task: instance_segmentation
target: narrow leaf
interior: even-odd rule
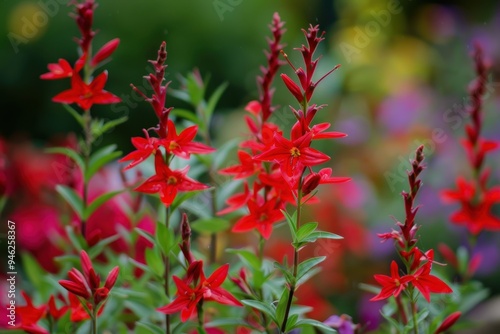
[[[241,302],[245,305],[256,309],[260,311],[269,316],[274,323],[279,326],[279,324],[276,318],[275,312],[275,308],[272,304],[268,304],[260,301],[254,300],[241,300]]]
[[[326,259],[326,256],[322,256],[320,257],[316,257],[308,259],[298,265],[297,278],[299,280],[308,272],[313,268],[322,262]]]
[[[89,206],[85,209],[84,216],[84,220],[87,220],[99,207],[112,198],[117,195],[123,192],[123,190],[117,190],[119,191],[114,191],[102,194],[92,201]]]
[[[83,128],[85,127],[85,123],[83,119],[83,116],[79,114],[76,110],[69,105],[67,104],[62,104],[65,109],[69,112],[82,127]]]
[[[68,157],[74,161],[78,166],[81,170],[83,173],[85,169],[85,165],[83,159],[79,154],[79,153],[74,150],[70,148],[62,147],[52,147],[54,148],[49,148],[45,149],[46,154],[47,153],[54,154],[62,154]]]
[[[212,217],[214,218],[203,218],[196,220],[191,223],[191,228],[196,231],[200,233],[215,233],[227,230],[230,225],[229,221],[221,218]]]
[[[299,242],[308,237],[311,233],[315,231],[318,225],[319,224],[315,222],[311,222],[303,225],[299,228],[296,235],[298,243]]]
[[[205,111],[207,120],[210,120],[217,104],[225,90],[228,86],[228,83],[223,83],[218,87],[210,97],[207,104]]]
[[[254,270],[259,271],[261,267],[261,262],[259,258],[252,252],[246,249],[227,249],[227,252],[238,255],[241,259],[254,269]]]
[[[101,149],[97,151],[90,157],[88,169],[85,174],[85,181],[89,181],[92,176],[103,166],[107,163],[115,159],[121,155],[121,151],[115,151],[117,146],[114,143]]]
[[[83,218],[83,202],[81,198],[75,191],[75,190],[69,187],[61,185],[57,185],[56,190],[66,201],[73,209],[75,211],[79,218]]]

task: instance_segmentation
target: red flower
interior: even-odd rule
[[[312,173],[307,176],[304,180],[303,184],[302,189],[303,194],[306,195],[313,191],[320,184],[324,184],[341,183],[349,181],[352,178],[344,177],[331,177],[332,172],[332,168],[323,168],[317,173]]]
[[[465,224],[471,233],[477,235],[484,229],[489,230],[500,230],[500,219],[492,215],[492,207],[496,204],[500,203],[500,187],[494,187],[484,191],[479,199],[477,185],[468,182],[462,178],[457,178],[457,190],[447,190],[442,193],[443,199],[448,202],[459,202],[462,208],[451,216],[451,221],[457,224]]]
[[[234,179],[246,178],[259,172],[261,169],[260,163],[257,164],[252,155],[245,151],[239,150],[238,153],[238,158],[240,161],[240,165],[231,166],[220,170],[219,173],[225,175],[234,175]]]
[[[113,94],[104,90],[103,89],[107,80],[107,71],[105,71],[97,76],[90,84],[86,84],[77,73],[74,73],[71,80],[72,88],[68,90],[61,92],[52,99],[54,102],[65,103],[69,104],[74,103],[78,104],[82,109],[86,111],[90,109],[93,104],[111,104],[121,102],[120,98]]]
[[[156,175],[152,176],[141,185],[134,190],[150,194],[159,192],[161,201],[167,206],[170,206],[179,191],[190,191],[203,190],[209,187],[190,178],[186,175],[189,169],[189,165],[181,170],[171,170],[164,161],[161,152],[157,150],[155,158],[155,165]]]
[[[47,305],[49,313],[52,318],[56,320],[60,319],[63,315],[65,315],[69,308],[69,307],[65,305],[61,307],[58,310],[56,303],[55,304],[55,299],[53,295],[51,295],[49,299],[49,301]]]
[[[167,118],[167,133],[166,138],[162,140],[162,144],[165,148],[168,153],[171,153],[182,158],[189,159],[191,153],[198,154],[203,154],[210,153],[214,151],[214,149],[208,146],[201,143],[192,142],[196,135],[197,134],[198,126],[192,126],[185,129],[178,135],[177,134],[174,122]]]
[[[177,287],[177,297],[168,305],[158,308],[158,311],[167,314],[172,314],[181,311],[181,321],[186,322],[196,311],[196,306],[201,300],[206,301],[215,301],[221,304],[235,306],[243,306],[240,302],[226,290],[219,286],[225,281],[228,273],[229,265],[226,264],[215,270],[207,280],[202,270],[203,261],[199,260],[191,263],[188,269],[188,280],[183,280],[176,276],[172,276]],[[190,285],[196,285],[192,288]]]
[[[411,284],[417,288],[428,302],[430,302],[430,293],[452,293],[453,291],[447,284],[437,277],[430,274],[432,263],[430,260],[417,270],[412,276]]]
[[[55,79],[68,78],[72,76],[73,74],[73,69],[69,63],[69,62],[62,58],[58,60],[58,63],[51,63],[47,66],[49,70],[49,72],[41,75],[40,78],[48,80]]]
[[[456,311],[449,315],[441,324],[436,330],[433,334],[437,334],[442,333],[446,331],[450,328],[457,322],[461,315],[461,313],[460,311]]]
[[[107,299],[109,292],[114,285],[118,276],[119,271],[119,267],[114,267],[109,273],[105,282],[104,287],[100,287],[100,278],[95,271],[93,267],[90,259],[87,253],[82,250],[80,254],[80,259],[83,271],[83,274],[75,268],[71,269],[68,274],[69,280],[60,280],[58,283],[70,292],[84,299],[82,302],[90,302],[90,309],[98,307]]]
[[[33,334],[48,334],[49,332],[45,329],[37,325],[38,321],[44,317],[46,313],[46,306],[42,305],[39,307],[35,307],[29,295],[22,291],[21,292],[27,304],[23,306],[17,306],[16,311],[20,318],[21,322],[21,328],[28,333]]]
[[[312,137],[312,133],[308,133],[291,141],[286,139],[280,135],[274,135],[274,146],[270,149],[254,157],[256,160],[267,161],[273,161],[279,164],[281,170],[289,184],[294,185],[296,181],[303,171],[304,167],[308,166],[312,166],[326,162],[331,158],[327,155],[310,147],[309,147]]]
[[[135,150],[119,160],[121,162],[132,160],[132,162],[123,169],[126,170],[131,168],[146,160],[151,154],[155,154],[160,144],[160,140],[157,138],[151,137],[150,138],[146,131],[146,138],[139,137],[135,137],[131,138],[131,142],[137,150]]]
[[[245,232],[256,228],[265,239],[269,239],[272,232],[272,225],[277,222],[283,219],[283,214],[276,206],[277,199],[273,199],[260,205],[254,200],[248,201],[249,214],[239,219],[235,224],[232,230],[234,232]]]
[[[248,201],[251,197],[251,194],[249,190],[248,184],[246,181],[244,184],[244,192],[233,195],[226,200],[226,202],[229,206],[221,211],[217,212],[217,215],[223,215],[234,211],[244,206]]]
[[[406,287],[407,285],[414,277],[407,275],[400,277],[398,270],[398,266],[396,262],[392,260],[391,265],[391,276],[381,275],[374,275],[375,280],[382,285],[382,289],[379,294],[369,300],[373,301],[382,300],[388,298],[391,296],[397,297]]]

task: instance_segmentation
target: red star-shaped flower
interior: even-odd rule
[[[283,214],[276,206],[276,199],[274,199],[259,205],[255,200],[251,200],[247,203],[249,211],[248,215],[244,216],[237,221],[233,227],[232,232],[245,232],[256,228],[265,239],[268,239],[272,232],[272,228],[273,224],[283,219]]]
[[[71,77],[73,74],[73,69],[69,62],[62,58],[58,60],[58,63],[51,63],[47,65],[49,72],[41,75],[40,78],[43,79],[47,80],[67,78]]]
[[[312,166],[323,163],[329,160],[329,156],[321,152],[310,147],[310,143],[312,138],[312,133],[310,132],[296,139],[289,140],[276,133],[274,137],[274,144],[272,148],[256,156],[255,159],[259,161],[273,161],[279,164],[281,170],[289,183],[293,185],[298,178],[302,173],[305,166]]]
[[[131,168],[137,165],[147,159],[151,154],[155,154],[160,144],[160,140],[157,138],[151,137],[150,138],[146,131],[147,138],[137,137],[133,137],[131,140],[132,143],[136,149],[136,150],[130,153],[118,161],[122,162],[132,160],[132,162],[123,169],[126,170]]]
[[[191,153],[196,154],[205,154],[210,153],[214,151],[214,149],[208,146],[201,143],[193,142],[192,141],[195,137],[197,133],[198,126],[191,126],[185,129],[178,135],[176,129],[174,122],[167,118],[167,133],[166,138],[162,140],[162,144],[165,148],[167,152],[173,154],[182,158],[189,159]]]
[[[383,275],[374,275],[375,280],[382,286],[380,293],[371,299],[369,300],[373,301],[382,300],[390,297],[391,296],[397,297],[406,287],[409,281],[410,281],[414,278],[408,275],[400,277],[398,270],[398,266],[396,262],[392,260],[391,265],[391,276]]]
[[[157,150],[155,157],[155,166],[156,174],[148,179],[141,185],[134,190],[146,193],[160,193],[160,199],[167,207],[171,205],[176,196],[179,191],[190,191],[203,190],[209,187],[186,176],[189,169],[189,165],[180,170],[171,170],[164,161],[161,152]]]
[[[121,101],[119,97],[107,91],[103,90],[107,80],[107,72],[105,71],[97,76],[90,84],[86,84],[82,79],[79,74],[75,73],[72,76],[71,85],[72,85],[71,89],[61,92],[52,99],[54,102],[72,104],[70,103],[75,103],[86,111],[90,109],[93,104],[110,104],[117,103]]]

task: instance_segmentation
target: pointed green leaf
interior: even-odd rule
[[[289,332],[293,329],[296,328],[296,324],[298,320],[299,316],[298,314],[290,314],[287,323],[286,330],[284,331]]]
[[[214,112],[216,106],[221,97],[225,90],[228,86],[228,83],[224,83],[219,86],[218,87],[210,97],[207,104],[205,111],[207,120],[210,120]]]
[[[175,108],[171,110],[171,115],[173,115],[177,117],[185,119],[199,126],[200,126],[201,120],[197,117],[195,113],[191,111],[186,109]]]
[[[78,166],[83,173],[85,169],[85,165],[83,159],[79,154],[78,152],[70,148],[62,147],[52,147],[54,148],[49,148],[45,149],[46,154],[47,153],[54,154],[62,154],[68,157],[74,161]]]
[[[120,238],[120,236],[116,234],[101,240],[90,248],[88,252],[89,258],[93,259],[102,253],[104,249],[112,243]]]
[[[227,249],[226,251],[229,253],[238,255],[243,261],[253,269],[257,271],[260,271],[261,266],[261,262],[259,258],[252,252],[246,249]]]
[[[155,274],[160,277],[163,275],[165,269],[164,264],[162,258],[155,249],[156,248],[146,248],[145,253],[146,264],[150,267]]]
[[[121,155],[121,151],[115,151],[117,146],[114,143],[101,149],[97,151],[90,157],[88,169],[85,174],[85,181],[89,181],[94,174],[103,166],[107,163],[115,159]]]
[[[296,219],[296,214],[297,216],[296,210],[291,217],[285,210],[281,210],[284,215],[289,226],[290,231],[292,235],[293,241],[294,242],[298,241],[297,240],[297,236]]]
[[[313,232],[315,231],[318,225],[319,224],[315,222],[311,222],[303,225],[299,228],[296,234],[297,240],[299,242],[300,242],[306,238]]]
[[[136,322],[134,332],[137,334],[164,334],[165,332],[164,330],[156,325],[142,322]]]
[[[102,194],[92,201],[85,210],[84,213],[84,220],[88,220],[92,214],[93,213],[102,205],[109,200],[115,196],[123,192],[123,190],[117,190],[119,191],[114,191]]]
[[[314,231],[307,237],[302,240],[302,242],[307,242],[309,243],[314,242],[318,239],[333,239],[337,240],[339,239],[343,239],[343,237],[339,235],[333,233],[322,231]]]
[[[155,240],[152,234],[139,228],[134,228],[134,229],[137,233],[145,238],[150,242],[153,244],[155,244]]]
[[[273,322],[277,325],[279,325],[279,324],[276,318],[274,305],[255,300],[241,300],[241,302],[245,305],[258,310],[269,316]]]
[[[61,185],[57,185],[55,189],[66,201],[73,209],[80,219],[83,217],[83,202],[79,194],[77,194],[75,190],[69,187]]]
[[[276,307],[276,317],[278,321],[279,324],[283,323],[289,295],[290,293],[288,288],[284,288],[281,294],[281,296]]]
[[[191,223],[191,228],[196,231],[200,233],[214,233],[221,232],[227,230],[230,225],[229,221],[225,219],[214,217],[210,218],[202,218],[196,220]]]
[[[298,320],[296,324],[296,327],[305,327],[312,326],[322,330],[328,333],[333,333],[337,332],[333,329],[327,326],[321,322],[316,320],[310,319],[300,319],[302,320]]]
[[[326,259],[326,256],[319,256],[321,257],[316,257],[308,259],[298,265],[297,276],[297,280],[299,280],[308,272],[313,268],[322,262]]]
[[[65,231],[66,229],[66,234],[74,248],[79,252],[83,249],[86,249],[86,243],[85,239],[81,236],[81,234],[76,235],[73,227],[71,226],[66,226]]]
[[[85,123],[83,119],[83,116],[79,114],[76,110],[69,105],[67,104],[62,104],[66,111],[68,111],[82,127],[83,128],[85,127]]]
[[[166,225],[158,221],[156,225],[155,236],[158,244],[162,250],[163,254],[169,254],[172,248],[176,245],[174,240],[174,236],[172,232],[166,226]]]
[[[295,281],[295,279],[293,275],[287,267],[276,261],[275,260],[274,265],[275,267],[279,269],[284,276],[286,281],[289,285],[294,285]]]
[[[126,122],[128,119],[128,117],[126,116],[121,116],[123,117],[105,122],[95,134],[96,137],[98,137],[102,135],[108,131],[121,124]]]

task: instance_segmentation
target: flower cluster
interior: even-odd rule
[[[391,276],[377,274],[373,277],[382,286],[381,290],[371,301],[383,300],[393,296],[397,298],[399,307],[398,311],[404,324],[408,322],[405,308],[401,306],[400,295],[403,291],[408,294],[411,305],[411,311],[415,316],[416,308],[416,299],[414,294],[415,288],[430,303],[430,293],[451,293],[453,291],[446,283],[436,276],[431,274],[432,266],[435,263],[434,258],[434,250],[422,251],[417,245],[419,238],[416,233],[420,227],[415,222],[415,218],[418,211],[419,207],[414,207],[414,202],[422,183],[418,176],[424,168],[423,163],[424,157],[422,145],[416,151],[415,158],[411,163],[412,169],[408,173],[408,178],[410,189],[409,193],[403,191],[402,196],[404,200],[406,217],[404,223],[398,221],[396,224],[400,230],[393,230],[388,233],[378,234],[383,241],[390,240],[394,240],[398,254],[402,260],[405,268],[403,277],[400,274],[401,270],[396,261],[391,261]],[[417,328],[417,324],[413,325]]]
[[[174,275],[173,279],[177,288],[176,298],[172,302],[165,306],[158,308],[158,311],[167,314],[173,314],[181,311],[181,322],[188,321],[192,316],[198,312],[199,320],[200,324],[203,324],[202,306],[205,301],[214,301],[220,304],[234,306],[242,306],[242,304],[230,293],[221,286],[228,276],[229,264],[226,264],[216,269],[207,279],[203,270],[203,260],[195,260],[191,250],[191,242],[190,244],[191,231],[186,213],[184,213],[181,224],[181,230],[182,242],[179,246],[185,258],[188,268],[186,273],[186,277],[182,279]]]
[[[471,234],[476,235],[485,230],[500,231],[500,218],[495,216],[492,212],[493,206],[500,203],[500,186],[488,187],[488,181],[490,174],[490,168],[483,168],[486,155],[500,146],[498,142],[482,138],[481,134],[483,122],[482,99],[486,91],[487,77],[489,65],[484,58],[482,48],[476,43],[473,55],[477,77],[469,87],[470,99],[471,103],[467,111],[471,118],[471,124],[466,124],[466,138],[462,141],[468,160],[473,172],[473,179],[469,181],[459,176],[456,181],[457,189],[444,191],[442,195],[444,200],[451,203],[458,202],[462,207],[450,217],[454,224],[465,225]]]
[[[157,59],[149,61],[154,66],[155,73],[151,73],[146,78],[153,92],[150,98],[134,86],[131,87],[150,103],[159,121],[156,127],[149,129],[154,131],[159,137],[150,137],[148,130],[143,130],[146,137],[132,137],[132,143],[136,150],[123,157],[120,161],[131,161],[124,169],[129,169],[144,161],[151,155],[155,155],[155,170],[156,174],[152,176],[135,190],[146,193],[159,193],[162,202],[167,208],[171,205],[179,191],[192,191],[208,189],[208,186],[188,177],[189,166],[179,170],[171,170],[170,165],[172,157],[176,156],[188,160],[191,154],[204,154],[213,152],[213,149],[201,143],[193,142],[198,130],[198,125],[189,126],[178,134],[174,122],[168,117],[173,107],[165,107],[167,89],[170,82],[163,84],[166,67],[165,63],[167,55],[165,41],[160,46]],[[159,149],[165,149],[165,154]]]
[[[69,104],[76,103],[79,107],[85,111],[89,111],[93,104],[111,104],[120,102],[122,100],[117,96],[104,90],[108,75],[106,70],[92,79],[92,74],[94,70],[110,57],[119,45],[120,40],[116,38],[106,43],[96,54],[92,56],[92,51],[91,42],[96,33],[92,28],[93,16],[96,5],[94,0],[86,0],[82,3],[75,3],[76,12],[74,17],[81,33],[81,38],[77,40],[82,54],[72,67],[68,61],[64,59],[59,59],[57,63],[52,63],[48,65],[49,72],[41,75],[41,79],[56,79],[71,78],[71,88],[62,92],[55,96],[52,100],[59,103]],[[83,75],[79,72],[84,71]]]
[[[222,169],[219,173],[233,175],[235,179],[247,179],[244,184],[244,191],[229,198],[227,202],[229,206],[218,214],[225,214],[236,210],[246,205],[249,213],[238,220],[233,227],[233,232],[245,232],[256,228],[265,240],[270,237],[274,224],[284,219],[282,211],[287,203],[296,204],[295,199],[299,190],[303,195],[309,194],[321,183],[334,183],[347,181],[349,178],[331,177],[331,168],[325,168],[318,172],[313,172],[311,167],[329,161],[329,156],[311,147],[312,140],[342,137],[346,134],[335,132],[325,132],[331,125],[327,123],[310,126],[313,117],[321,107],[314,105],[297,110],[291,109],[297,120],[292,128],[290,139],[285,138],[281,129],[275,124],[267,120],[276,107],[270,107],[271,88],[269,84],[279,68],[280,63],[276,60],[282,46],[279,42],[284,31],[279,16],[275,13],[271,27],[275,40],[269,40],[270,51],[267,55],[268,67],[263,69],[264,77],[259,77],[257,82],[262,83],[260,100],[248,103],[245,109],[251,115],[245,117],[251,136],[241,144],[238,156],[241,164]],[[310,100],[315,87],[321,79],[313,84],[312,79],[318,59],[312,59],[316,46],[324,39],[318,35],[319,28],[311,26],[305,34],[309,46],[302,46],[301,51],[307,71],[307,80],[303,81],[303,93],[298,86],[292,86],[293,81],[285,74],[281,75],[287,87],[303,106]],[[300,67],[295,73],[301,80],[303,71]],[[310,173],[303,178],[306,168]],[[251,177],[255,177],[252,184]]]
[[[73,267],[68,273],[69,280],[60,280],[58,283],[71,293],[79,297],[82,304],[91,317],[94,317],[104,304],[108,297],[110,291],[114,285],[117,279],[119,271],[119,267],[114,267],[109,273],[103,286],[101,286],[100,276],[95,272],[88,254],[82,250],[80,254],[80,259],[83,273]]]

